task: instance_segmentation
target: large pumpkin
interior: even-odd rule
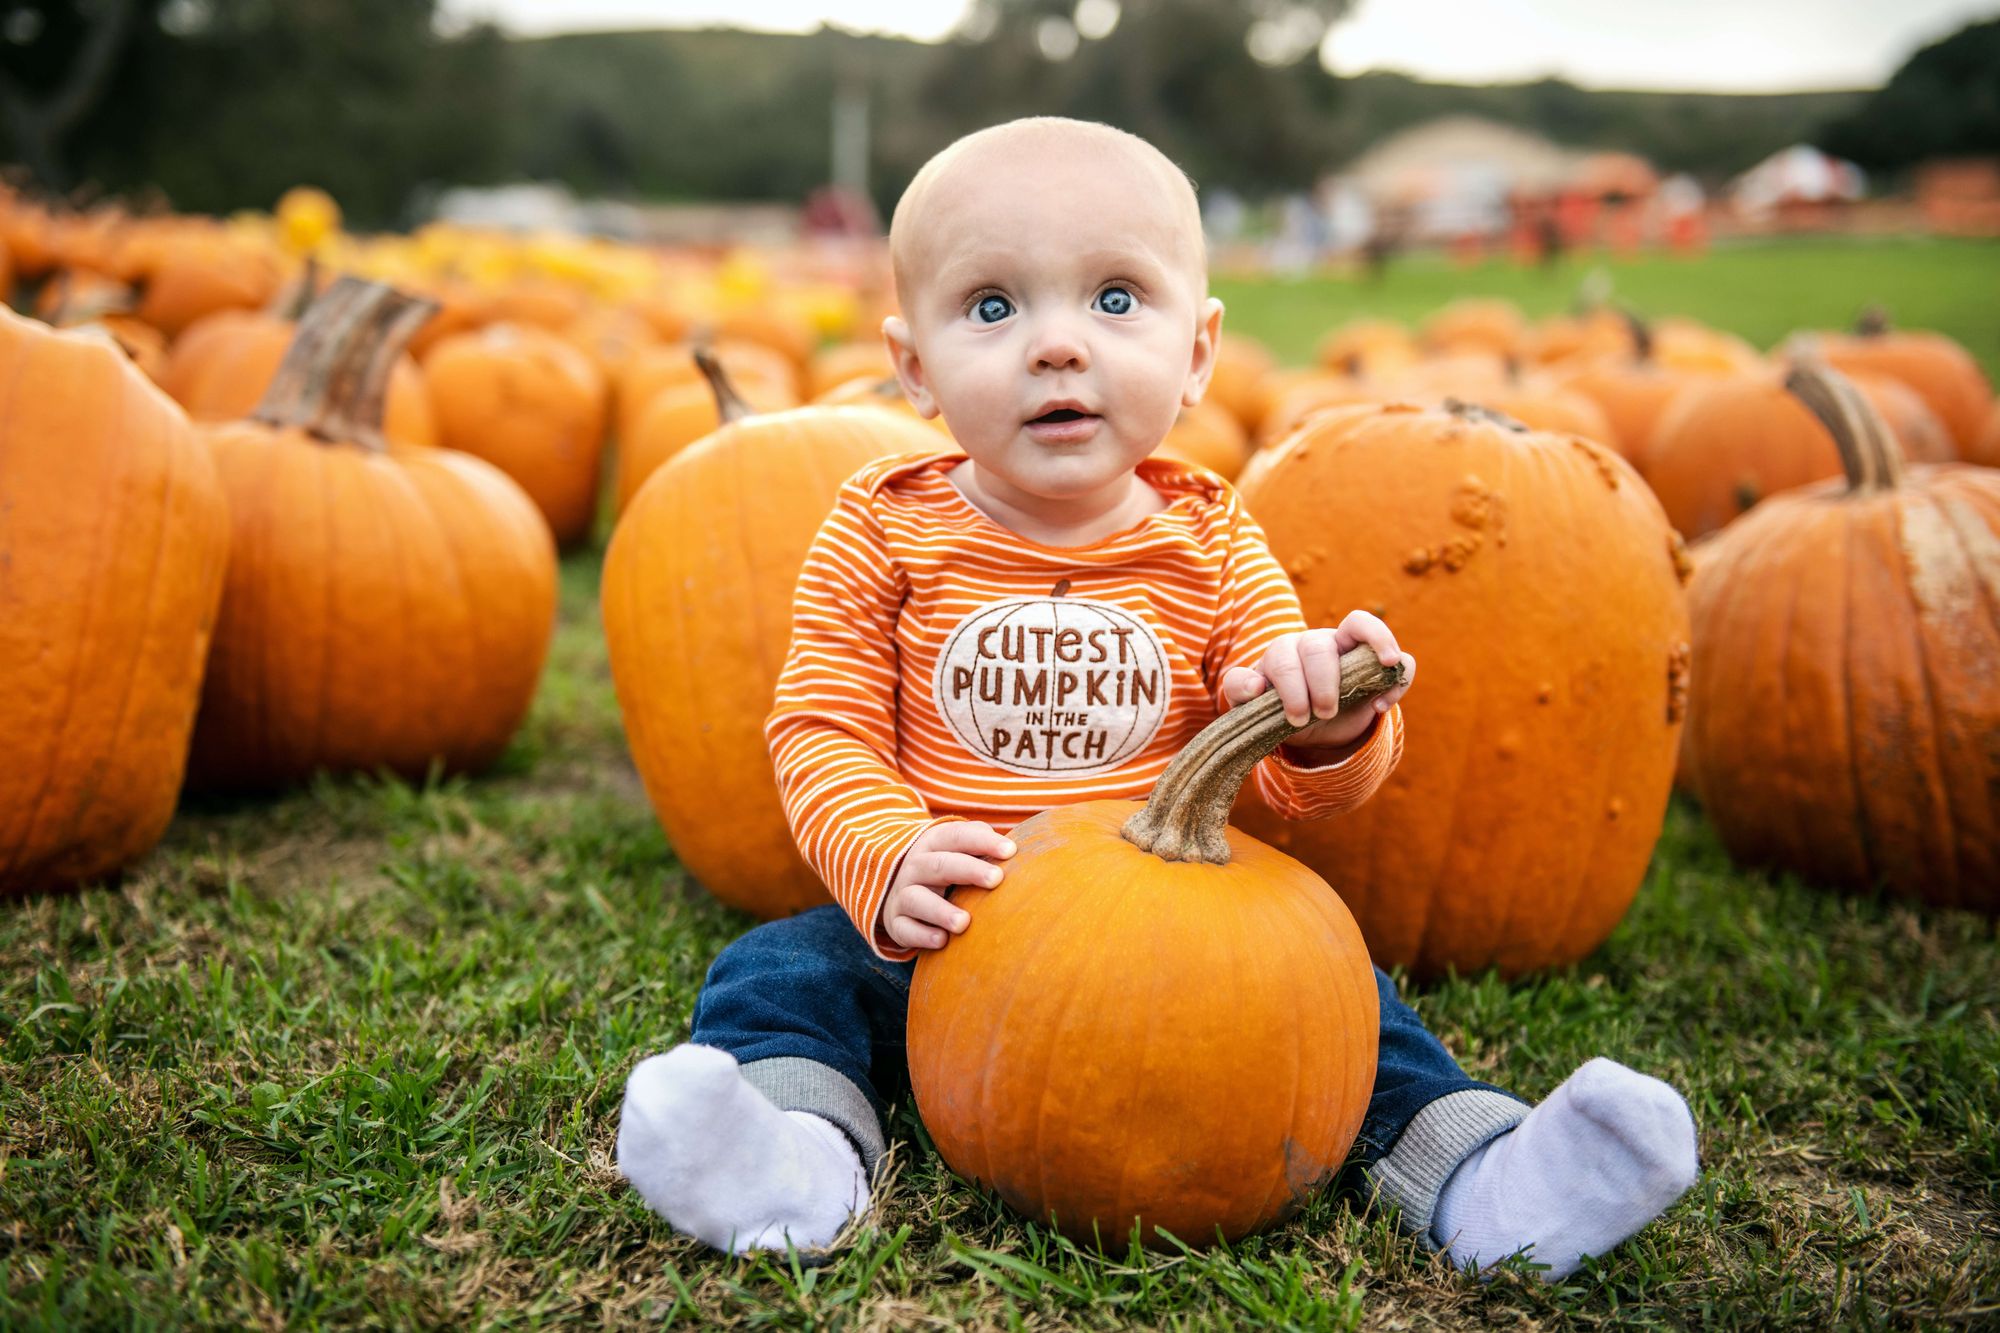
[[[1966,464],[1906,467],[1882,422],[1849,383],[1824,367],[1794,370],[1789,387],[1822,420],[1839,447],[1845,477],[1772,498],[1708,543],[1691,590],[1695,653],[1687,745],[1691,782],[1732,857],[1787,868],[1818,884],[1889,891],[1938,905],[2000,913],[2000,597],[2000,473]]]
[[[1298,589],[1309,622],[1332,626],[1354,607],[1377,612],[1430,668],[1404,705],[1409,735],[1399,772],[1364,807],[1332,820],[1288,824],[1248,797],[1237,809],[1243,828],[1313,865],[1355,912],[1378,963],[1403,963],[1423,974],[1496,966],[1508,974],[1571,962],[1598,946],[1623,915],[1641,881],[1662,824],[1674,761],[1688,661],[1684,550],[1649,490],[1613,452],[1585,439],[1533,433],[1472,407],[1443,412],[1397,407],[1339,409],[1319,417],[1247,468],[1240,490]]]
[[[1906,383],[1927,402],[1951,435],[1962,456],[1970,458],[1995,395],[1977,361],[1960,343],[1938,332],[1892,330],[1882,312],[1873,309],[1862,316],[1852,336],[1826,338],[1821,346],[1824,358],[1840,371],[1887,374]]]
[[[269,392],[250,419],[210,426],[209,439],[229,497],[234,535],[232,557],[190,762],[190,780],[212,788],[253,789],[281,786],[319,771],[390,770],[421,779],[435,763],[448,771],[477,771],[498,757],[528,709],[553,630],[556,561],[548,527],[526,494],[493,465],[452,450],[393,446],[381,436],[382,401],[403,338],[432,308],[382,285],[343,277],[309,310]]]
[[[106,874],[149,850],[165,830],[175,807],[226,562],[229,520],[213,464],[183,414],[102,335],[60,333],[0,309],[0,555],[0,794],[0,895],[75,883]]]
[[[790,635],[794,587],[808,549],[844,481],[867,462],[889,454],[938,450],[937,433],[901,415],[861,407],[808,407],[755,416],[730,393],[720,429],[677,453],[652,472],[621,515],[606,555],[601,604],[613,674],[633,759],[676,853],[694,877],[725,902],[765,918],[784,916],[831,900],[801,857],[784,818],[763,733]],[[704,354],[705,370],[724,392],[719,364]]]
[[[1230,804],[1251,768],[1293,731],[1273,690],[1212,722],[1175,758],[1146,803],[1103,799],[1051,809],[1024,822],[1012,833],[1018,849],[1000,889],[959,888],[952,896],[972,917],[966,931],[918,961],[910,994],[907,1039],[910,1080],[925,1127],[947,1163],[960,1175],[993,1187],[1013,1208],[1082,1242],[1121,1248],[1136,1223],[1146,1244],[1162,1229],[1195,1246],[1244,1235],[1285,1217],[1335,1174],[1359,1130],[1373,1086],[1380,1014],[1367,948],[1343,901],[1304,864],[1226,825]],[[1356,706],[1396,681],[1364,647],[1343,658],[1343,706]]]
[[[571,545],[588,537],[595,517],[609,398],[606,378],[584,352],[540,326],[496,323],[448,338],[434,347],[421,370],[442,446],[488,460],[518,482],[543,513],[559,545]]]
[[[1645,475],[1675,528],[1692,540],[1722,528],[1763,499],[1784,490],[1838,474],[1841,466],[1834,442],[1823,426],[1786,390],[1778,372],[1757,373],[1713,379],[1683,393],[1660,421],[1647,456]]]

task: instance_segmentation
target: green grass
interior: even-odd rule
[[[1420,988],[1414,1002],[1473,1072],[1540,1097],[1586,1057],[1602,1053],[1664,1076],[1687,1094],[1701,1130],[1702,1180],[1659,1224],[1553,1288],[1518,1267],[1486,1286],[1453,1274],[1378,1218],[1330,1195],[1270,1234],[1204,1254],[1083,1253],[949,1177],[905,1103],[892,1125],[898,1177],[848,1254],[816,1271],[774,1257],[728,1260],[674,1235],[621,1184],[610,1159],[623,1076],[638,1059],[682,1039],[706,963],[748,924],[684,881],[626,759],[596,618],[597,553],[566,560],[562,627],[533,715],[496,773],[415,787],[394,781],[327,780],[279,800],[189,804],[160,848],[115,887],[0,905],[0,1328],[644,1324],[732,1327],[1188,1327],[1299,1328],[1518,1326],[1969,1327],[2000,1324],[2000,953],[1990,921],[1847,897],[1732,868],[1696,811],[1676,804],[1635,909],[1604,948],[1576,967],[1509,986],[1481,976]],[[1231,288],[1238,315],[1296,353],[1356,299],[1349,288]],[[1392,275],[1386,294],[1417,308],[1443,293],[1415,266]]]
[[[1614,298],[1650,316],[1685,315],[1737,333],[1766,350],[1800,329],[1846,329],[1864,306],[1879,302],[1898,326],[1941,329],[1960,339],[1982,362],[1992,380],[2000,377],[2000,242],[1911,238],[1873,241],[1818,240],[1732,244],[1695,260],[1660,255],[1619,261],[1574,254],[1547,272],[1498,260],[1464,268],[1436,258],[1416,256],[1397,261],[1379,286],[1314,277],[1272,281],[1215,280],[1212,287],[1228,308],[1224,326],[1266,338],[1282,355],[1303,363],[1322,332],[1361,313],[1416,322],[1455,297],[1505,296],[1535,318],[1570,309],[1585,276],[1600,267],[1612,281]]]

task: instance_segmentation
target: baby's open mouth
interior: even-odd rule
[[[1083,419],[1088,414],[1072,409],[1056,409],[1032,419],[1030,424],[1040,424],[1069,422]]]

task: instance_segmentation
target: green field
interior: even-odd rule
[[[1573,254],[1548,271],[1498,261],[1466,267],[1423,256],[1396,262],[1379,286],[1319,279],[1238,281],[1219,276],[1212,286],[1230,311],[1224,324],[1268,340],[1283,357],[1304,362],[1324,330],[1363,313],[1415,322],[1450,300],[1465,296],[1505,296],[1536,318],[1569,310],[1586,276],[1599,269],[1611,280],[1612,298],[1651,317],[1685,315],[1737,333],[1766,350],[1800,329],[1846,329],[1867,304],[1883,305],[1897,325],[1945,330],[1965,344],[2000,384],[2000,242],[1909,238],[1866,242],[1818,240],[1726,245],[1696,260],[1664,256],[1618,261]]]
[[[636,1060],[681,1040],[707,962],[749,923],[687,883],[649,812],[626,754],[595,608],[599,551],[565,561],[561,629],[532,716],[498,771],[470,781],[325,780],[281,800],[190,803],[159,850],[113,887],[0,907],[0,1328],[635,1325],[898,1328],[1653,1326],[1967,1328],[2000,1325],[2000,947],[1992,921],[1846,897],[1731,867],[1696,810],[1677,803],[1632,914],[1604,948],[1574,968],[1512,985],[1474,976],[1413,990],[1414,1003],[1474,1073],[1539,1097],[1590,1055],[1605,1054],[1666,1078],[1687,1094],[1701,1132],[1702,1180],[1660,1224],[1553,1288],[1518,1264],[1487,1285],[1459,1276],[1344,1198],[1326,1196],[1282,1228],[1222,1251],[1084,1254],[948,1176],[905,1103],[892,1126],[899,1173],[852,1249],[830,1267],[803,1270],[778,1257],[730,1260],[675,1236],[622,1185],[611,1160],[622,1081]],[[2000,246],[1823,245],[1614,266],[1618,294],[1646,309],[1705,317],[1768,345],[1798,323],[1836,324],[1869,298],[1966,339],[1993,365],[2000,342]],[[1504,292],[1536,312],[1566,304],[1582,268],[1541,275],[1409,264],[1371,291],[1334,283],[1219,284],[1238,326],[1302,357],[1324,326],[1365,310],[1415,317],[1457,293]]]

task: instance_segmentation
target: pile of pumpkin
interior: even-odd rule
[[[1429,974],[1494,966],[1509,975],[1578,960],[1605,940],[1637,892],[1661,826],[1677,759],[1733,852],[1832,884],[1879,885],[1936,903],[2000,910],[2000,469],[2000,413],[1976,364],[1948,339],[1882,329],[1796,339],[1771,358],[1718,330],[1603,311],[1531,324],[1505,303],[1466,301],[1412,330],[1368,320],[1329,333],[1311,369],[1283,369],[1251,339],[1227,336],[1207,400],[1185,412],[1162,450],[1235,478],[1316,624],[1370,608],[1428,663],[1401,769],[1363,809],[1337,820],[1290,826],[1243,796],[1230,819],[1295,861],[1221,825],[1231,791],[1284,727],[1246,706],[1198,737],[1153,812],[1231,864],[1171,865],[1092,805],[1022,826],[1023,858],[970,934],[919,975],[912,1074],[950,1160],[1076,1234],[1098,1217],[1242,1234],[1294,1206],[1337,1169],[1365,1106],[1375,1032],[1368,958]],[[602,580],[603,622],[632,755],[681,862],[725,902],[771,917],[826,900],[786,830],[762,737],[803,555],[845,477],[873,458],[949,445],[902,402],[873,329],[885,307],[877,280],[799,272],[754,257],[668,256],[597,243],[428,231],[409,238],[350,238],[324,195],[298,191],[270,218],[212,220],[67,213],[0,196],[0,287],[27,278],[38,320],[0,314],[0,743],[0,894],[90,880],[141,856],[165,828],[181,786],[268,791],[322,770],[476,771],[506,746],[531,700],[553,626],[556,548],[591,535],[604,490],[617,517]],[[1155,972],[1211,976],[1251,938],[1297,945],[1285,966],[1261,944],[1269,1041],[1243,1043],[1245,1013],[1191,1000],[1172,1025],[1261,1058],[1300,1022],[1298,998],[1314,980],[1315,1059],[1265,1087],[1323,1091],[1250,1107],[1240,1093],[1134,1118],[1126,1102],[1166,1086],[1143,1069],[1043,1058],[1064,1041],[1105,1049],[1103,1026],[1044,1025],[1028,1066],[1090,1068],[1090,1090],[995,1083],[994,1029],[948,1021],[997,1002],[983,987],[1017,972],[968,950],[1034,947],[1077,986],[1122,988],[1096,948],[1053,958],[1033,913],[1114,880],[1174,898],[1127,960]],[[1040,1099],[1111,1097],[1087,1160],[1186,1161],[1255,1120],[1266,1147],[1213,1172],[1215,1190],[1149,1202],[1065,1165],[1066,1204],[1008,1172],[1062,1151],[1040,1139]]]
[[[0,515],[0,736],[14,760],[0,786],[0,895],[85,881],[125,866],[159,839],[182,788],[270,791],[320,771],[478,771],[499,755],[526,714],[554,626],[556,545],[586,538],[596,520],[605,436],[621,418],[619,496],[629,499],[648,469],[719,425],[717,398],[684,336],[696,328],[758,406],[777,409],[867,371],[848,397],[875,400],[882,353],[820,343],[857,316],[866,298],[743,256],[670,256],[587,242],[445,235],[364,240],[340,234],[331,200],[300,190],[271,218],[135,217],[111,207],[79,214],[0,194],[0,291],[32,316],[0,312]],[[930,446],[942,438],[908,418],[867,409],[874,432]],[[404,274],[403,290],[352,274]],[[835,448],[805,467],[838,470]]]

